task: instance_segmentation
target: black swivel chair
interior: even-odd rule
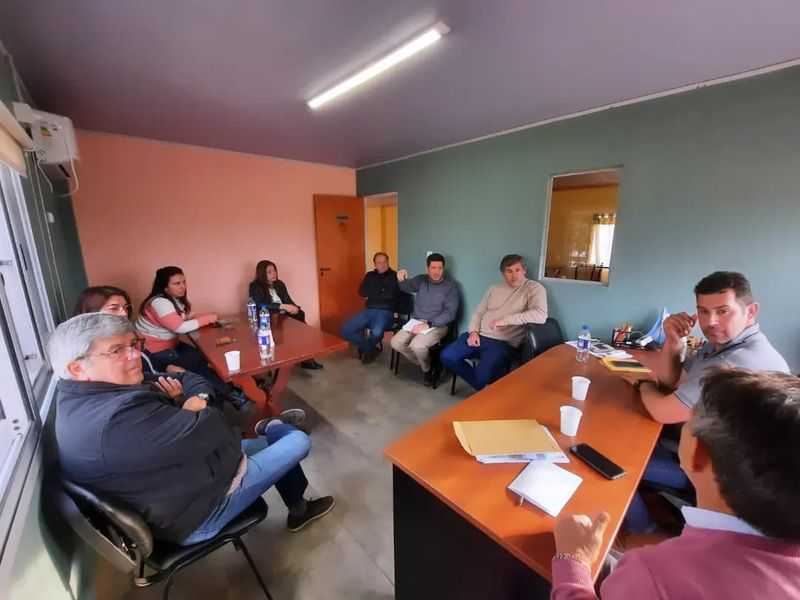
[[[162,598],[168,599],[174,576],[178,571],[202,558],[228,543],[232,543],[236,549],[242,551],[267,599],[273,600],[250,554],[241,538],[246,532],[265,518],[268,511],[266,503],[260,498],[233,520],[214,538],[187,547],[155,540],[149,527],[137,513],[116,503],[100,498],[88,490],[72,482],[64,481],[53,485],[56,504],[61,515],[76,533],[99,554],[111,562],[114,567],[124,572],[132,572],[134,585],[138,587],[146,587],[165,580]]]
[[[402,329],[405,324],[411,317],[413,310],[414,295],[403,292],[398,292],[395,307],[395,314],[391,329],[392,333],[395,334]],[[400,355],[392,347],[389,368],[396,373],[398,360]]]
[[[526,327],[526,331],[525,342],[522,346],[521,364],[525,363],[553,347],[563,343],[565,340],[559,322],[554,318],[548,317],[544,324],[531,324]]]
[[[431,363],[431,368],[434,370],[435,376],[432,387],[434,389],[438,388],[442,367],[440,355],[443,349],[458,337],[458,317],[454,321],[449,324],[447,332],[441,340],[429,348]],[[393,350],[393,365],[390,365],[393,369],[395,375],[398,375],[400,358],[403,355]]]
[[[550,316],[543,324],[530,324],[526,326],[525,337],[521,345],[509,364],[508,372],[532,359],[553,347],[565,342],[559,322]],[[455,394],[457,375],[453,372],[450,393]]]

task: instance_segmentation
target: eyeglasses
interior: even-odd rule
[[[113,360],[123,360],[135,357],[141,353],[143,349],[144,339],[137,337],[132,340],[130,344],[124,345],[118,345],[113,347],[108,351],[85,355],[79,358],[81,359],[93,356],[101,356],[110,358]]]

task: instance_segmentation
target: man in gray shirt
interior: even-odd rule
[[[424,373],[424,385],[429,386],[433,385],[435,374],[432,368],[430,358],[430,348],[438,343],[446,335],[449,325],[455,320],[460,302],[457,286],[445,273],[445,259],[441,254],[433,253],[427,257],[427,273],[408,279],[407,271],[402,269],[397,272],[398,285],[401,291],[415,294],[412,318],[408,325],[394,335],[391,341],[391,347],[413,363],[418,364]]]
[[[753,299],[750,284],[743,274],[734,272],[718,271],[702,279],[695,287],[697,312],[693,315],[682,313],[672,315],[664,321],[666,341],[660,354],[657,380],[640,380],[633,383],[640,391],[643,404],[654,420],[665,424],[686,422],[700,395],[702,378],[708,366],[719,365],[762,371],[790,372],[787,363],[768,341],[756,321],[760,306]],[[681,363],[684,340],[697,322],[707,340],[694,357]]]
[[[669,316],[664,323],[666,341],[659,357],[660,363],[657,369],[657,379],[641,379],[625,376],[640,392],[643,405],[654,420],[664,424],[684,423],[689,419],[693,407],[699,401],[702,388],[702,381],[707,369],[712,366],[727,366],[759,371],[774,371],[789,373],[788,365],[760,330],[757,320],[759,305],[753,299],[750,283],[744,275],[735,272],[717,271],[703,278],[695,287],[697,313],[690,315],[685,312]],[[643,480],[678,489],[688,486],[688,480],[680,467],[674,451],[665,440],[657,446],[644,473]],[[635,533],[649,532],[656,528],[641,497],[638,493],[630,506],[625,523],[626,529]],[[693,357],[681,363],[684,340],[698,323],[707,340]]]

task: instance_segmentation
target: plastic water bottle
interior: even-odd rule
[[[257,337],[259,349],[259,355],[262,360],[270,359],[274,353],[274,340],[271,329],[270,314],[265,304],[260,310],[258,320],[259,324],[258,326]]]
[[[273,351],[272,338],[271,331],[260,325],[257,334],[257,338],[258,342],[260,359],[265,360],[271,358]]]
[[[259,312],[258,317],[259,329],[264,329],[271,330],[270,318],[270,314],[266,305],[262,305]]]
[[[249,297],[247,304],[247,314],[249,323],[254,324],[257,320],[257,308],[256,304],[252,298],[253,297]]]
[[[581,363],[587,362],[589,354],[589,350],[591,345],[591,334],[589,326],[584,324],[582,327],[577,340],[577,345],[576,360]]]

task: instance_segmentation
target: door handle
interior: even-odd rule
[[[320,272],[330,271],[332,269],[329,267],[320,267]]]

